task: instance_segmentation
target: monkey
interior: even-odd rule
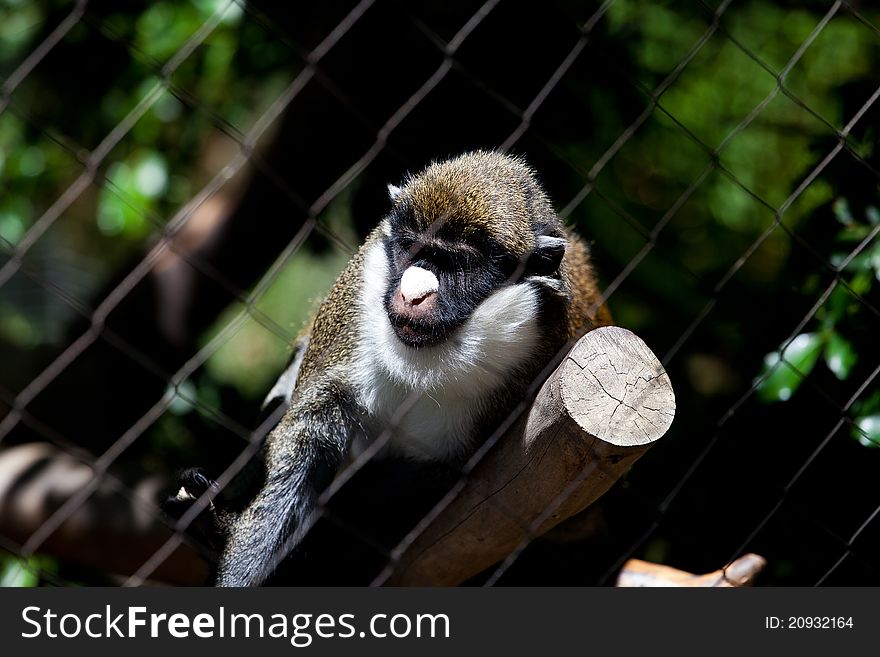
[[[390,209],[342,272],[297,343],[291,361],[267,399],[267,405],[287,407],[262,448],[263,482],[251,501],[225,523],[215,584],[219,586],[259,586],[307,532],[318,499],[356,446],[383,438],[382,452],[418,462],[463,463],[524,396],[529,386],[568,341],[612,320],[599,291],[587,244],[558,217],[534,170],[520,157],[480,149],[432,164],[388,189]],[[190,476],[180,490],[191,496],[207,490],[211,483]]]

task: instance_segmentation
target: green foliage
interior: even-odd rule
[[[291,71],[272,67],[279,57],[264,57],[257,65],[248,60],[251,43],[242,44],[242,5],[229,0],[197,0],[193,1],[119,5],[112,13],[88,25],[80,21],[53,51],[52,55],[17,87],[12,105],[0,114],[0,261],[83,172],[83,158],[137,108],[139,117],[100,164],[94,184],[78,196],[41,242],[60,246],[71,254],[73,271],[47,270],[45,277],[82,300],[90,297],[114,275],[119,265],[145,249],[151,236],[197,191],[198,169],[205,148],[220,141],[213,115],[244,131],[276,94]],[[53,0],[35,3],[7,0],[0,1],[0,78],[11,72],[72,7]],[[60,304],[38,297],[49,293],[35,289],[30,299],[48,308],[31,311],[0,296],[0,338],[23,347],[33,347],[63,333],[72,313]],[[68,56],[74,61],[90,57],[106,63],[100,75],[88,76],[67,89],[69,72],[57,70]],[[178,54],[210,20],[218,24],[186,58]],[[255,83],[250,73],[263,66],[271,67]],[[265,34],[248,32],[248,39],[265,39]],[[171,64],[169,79],[162,81],[165,66]]]
[[[853,437],[861,444],[867,447],[874,448],[880,447],[880,413],[859,417],[855,422],[852,433]],[[875,404],[875,407],[879,405]]]
[[[754,2],[730,7],[723,15],[720,30],[714,33],[659,99],[660,108],[709,148],[719,150],[720,165],[736,177],[737,185],[722,177],[712,177],[697,192],[714,220],[729,230],[753,234],[765,228],[768,220],[756,211],[755,200],[739,188],[739,183],[768,203],[777,206],[785,201],[809,162],[814,161],[813,138],[829,132],[822,119],[841,127],[844,117],[834,89],[871,71],[876,42],[871,31],[847,16],[835,19],[824,29],[787,76],[786,83],[795,100],[778,91],[776,77],[817,24],[817,15],[806,10],[775,7],[772,3]],[[709,27],[704,12],[696,18],[680,6],[631,0],[615,3],[609,11],[612,25],[638,32],[635,51],[642,82],[651,90],[667,77]],[[690,181],[710,161],[707,155],[684,145],[680,127],[658,130],[642,130],[627,148],[639,149],[624,160],[629,166],[619,176],[629,188],[641,185],[646,164],[652,173],[665,178],[674,192],[682,181]],[[802,218],[833,197],[830,187],[821,181],[810,186],[788,222],[796,226]],[[727,138],[745,121],[751,112],[772,94],[776,95],[754,120],[727,142]],[[800,105],[819,111],[821,120]],[[655,114],[658,125],[668,121]],[[753,56],[771,67],[767,71]]]
[[[97,211],[97,224],[100,231],[106,235],[117,235],[124,233],[132,237],[140,237],[149,232],[150,228],[147,218],[152,211],[154,203],[167,189],[169,176],[165,159],[158,152],[146,150],[131,156],[128,161],[115,163],[108,168],[106,185],[100,190]]]
[[[803,379],[810,373],[818,360],[825,342],[824,335],[815,333],[804,333],[797,336],[786,346],[778,352],[772,352],[765,357],[764,364],[765,369],[758,388],[758,396],[765,401],[787,401],[798,388]]]
[[[8,61],[17,55],[30,44],[38,30],[44,17],[44,8],[38,3],[31,2],[27,0],[1,0],[0,5],[0,61]]]
[[[858,357],[852,344],[836,332],[832,332],[829,336],[825,347],[824,354],[825,361],[829,369],[841,380],[847,379],[853,367],[858,359]]]
[[[802,190],[801,184],[836,143],[836,135],[868,99],[875,86],[846,106],[842,91],[870,79],[879,59],[876,31],[849,12],[841,11],[816,34],[824,8],[796,7],[758,1],[730,4],[713,33],[706,8],[645,0],[626,0],[613,4],[608,13],[611,33],[632,37],[636,76],[646,92],[661,89],[657,109],[615,156],[612,172],[603,172],[596,186],[619,206],[651,228],[655,223],[644,208],[654,208],[659,216],[675,204],[690,183],[697,187],[660,234],[659,242],[671,259],[684,265],[701,281],[725,276],[728,268],[778,220],[792,233],[808,230],[827,236],[832,215],[840,222],[829,251],[817,243],[833,266],[841,268],[840,280],[806,328],[766,356],[756,383],[758,399],[765,403],[785,402],[798,392],[805,378],[832,374],[837,381],[848,383],[873,345],[863,337],[873,318],[861,299],[875,293],[880,269],[880,240],[874,239],[879,218],[876,180],[843,194],[848,168],[828,169]],[[792,238],[777,229],[743,263],[736,281],[755,295],[762,286],[771,291],[792,264]],[[604,205],[589,198],[584,205],[588,231],[622,263],[636,256],[642,243],[638,236],[623,236]],[[666,307],[686,305],[680,279],[659,259],[639,266],[631,275]],[[864,444],[874,444],[871,437],[880,400],[871,395],[856,400],[850,410],[854,437]],[[848,135],[848,146],[862,158],[875,162],[876,119],[865,116]],[[617,295],[615,317],[635,328],[653,328],[655,318]],[[777,294],[814,299],[822,291],[816,275],[805,277],[799,290],[777,289]],[[736,349],[741,339],[738,327],[714,323],[715,339]],[[690,57],[670,86],[662,86],[680,63]],[[602,129],[618,135],[626,124]],[[694,51],[694,45],[705,36],[705,43]],[[599,155],[579,155],[587,161]]]
[[[825,365],[841,381],[848,379],[859,359],[857,347],[845,336],[848,328],[859,320],[859,316],[868,312],[854,295],[866,296],[880,279],[880,240],[874,239],[880,219],[880,212],[874,205],[867,205],[863,216],[853,216],[847,199],[841,196],[831,206],[834,216],[842,226],[836,237],[836,247],[846,249],[834,251],[831,258],[832,264],[840,269],[846,284],[837,284],[817,312],[813,322],[818,325],[818,331],[798,334],[787,346],[765,356],[763,371],[756,381],[758,398],[765,402],[787,401],[811,373],[822,355]],[[852,435],[862,445],[880,448],[880,393],[855,403]]]

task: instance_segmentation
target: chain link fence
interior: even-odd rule
[[[618,324],[635,330],[659,356],[679,397],[676,420],[667,436],[597,505],[542,537],[526,525],[518,548],[474,584],[611,584],[626,560],[637,557],[695,572],[709,572],[748,552],[761,553],[770,563],[761,583],[790,585],[877,584],[880,499],[873,484],[880,461],[880,353],[878,349],[880,262],[877,150],[880,13],[858,2],[558,2],[549,4],[402,2],[371,0],[326,6],[222,0],[185,3],[21,2],[3,2],[0,105],[3,187],[0,201],[0,543],[4,581],[37,584],[204,582],[209,573],[191,529],[198,506],[174,521],[159,510],[180,468],[202,464],[224,490],[255,456],[279,414],[257,421],[261,399],[282,369],[295,336],[363,237],[388,209],[384,189],[432,160],[480,147],[523,155],[538,170],[561,216],[590,241],[604,296]],[[282,570],[293,583],[370,583],[378,571],[393,569],[400,546],[380,539],[379,528],[397,508],[346,510],[351,498],[389,473],[371,459],[378,447],[347,466],[321,498],[322,517]]]

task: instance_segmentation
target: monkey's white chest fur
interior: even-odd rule
[[[484,409],[492,407],[494,391],[508,382],[508,378],[533,353],[540,334],[537,322],[538,305],[537,292],[528,284],[509,285],[498,290],[477,307],[468,320],[442,343],[419,349],[407,346],[398,339],[389,321],[384,302],[389,276],[389,266],[383,246],[379,243],[372,245],[365,256],[363,289],[360,297],[361,328],[353,380],[360,405],[364,408],[371,439],[377,439],[387,430],[387,446],[390,451],[420,460],[447,460],[472,448],[474,423]]]

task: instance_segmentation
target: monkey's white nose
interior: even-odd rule
[[[432,294],[437,292],[439,288],[439,282],[436,276],[430,271],[420,267],[412,266],[405,270],[401,279],[400,286],[400,293],[406,303],[416,305]]]

